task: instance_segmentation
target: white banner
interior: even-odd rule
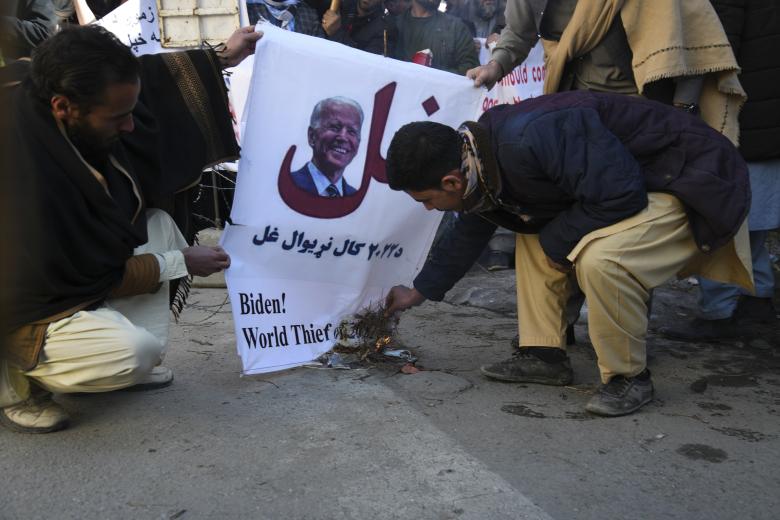
[[[498,83],[482,97],[481,112],[487,111],[491,107],[501,104],[516,104],[523,100],[542,95],[545,73],[546,69],[544,63],[542,46],[540,41],[531,50],[526,60]],[[490,59],[490,50],[486,49],[484,43],[486,39],[477,39],[481,41],[480,64],[486,64]]]
[[[334,346],[337,324],[370,304],[379,302],[391,286],[410,282],[423,262],[440,219],[439,212],[428,212],[404,193],[391,191],[385,181],[384,158],[393,133],[407,122],[428,120],[456,126],[478,114],[482,92],[464,77],[363,52],[336,43],[292,33],[264,24],[258,28],[266,34],[257,46],[252,83],[248,91],[245,133],[230,227],[223,234],[223,243],[233,262],[226,275],[236,329],[237,343],[245,374],[280,370],[309,362]],[[344,171],[341,180],[316,184],[323,178],[314,163],[324,171]],[[309,126],[315,105],[321,102],[320,127]],[[341,197],[321,196],[338,186]]]
[[[138,56],[146,54],[152,54],[171,51],[176,49],[164,49],[160,42],[160,35],[156,0],[129,0],[96,22],[116,35],[121,41],[129,46],[134,54]]]

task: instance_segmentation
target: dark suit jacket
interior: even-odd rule
[[[307,192],[315,195],[319,195],[315,184],[308,167],[308,161],[302,168],[290,174],[295,185]],[[343,177],[341,178],[342,186],[342,193],[344,197],[356,193],[356,189],[347,183]]]

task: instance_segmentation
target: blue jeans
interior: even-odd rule
[[[700,316],[704,319],[712,320],[730,318],[733,314],[737,306],[739,295],[748,294],[744,289],[734,285],[726,284],[699,277],[700,290],[699,305]],[[764,298],[772,298],[774,291],[774,278],[770,256],[765,243],[769,231],[751,231],[749,235],[751,248],[753,273],[756,290],[754,296]]]

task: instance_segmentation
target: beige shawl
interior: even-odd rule
[[[737,78],[739,68],[721,23],[708,0],[579,0],[571,19],[558,42],[543,40],[547,70],[544,88],[544,94],[557,92],[566,63],[592,50],[602,39],[619,12],[633,54],[632,65],[638,92],[642,93],[646,85],[657,80],[684,76],[705,75],[704,85],[699,102],[702,119],[737,144],[739,131],[738,114],[747,97]]]

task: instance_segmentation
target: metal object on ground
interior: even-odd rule
[[[404,349],[397,349],[395,350],[386,350],[379,352],[383,355],[390,357],[395,357],[413,363],[418,359],[409,351]]]

